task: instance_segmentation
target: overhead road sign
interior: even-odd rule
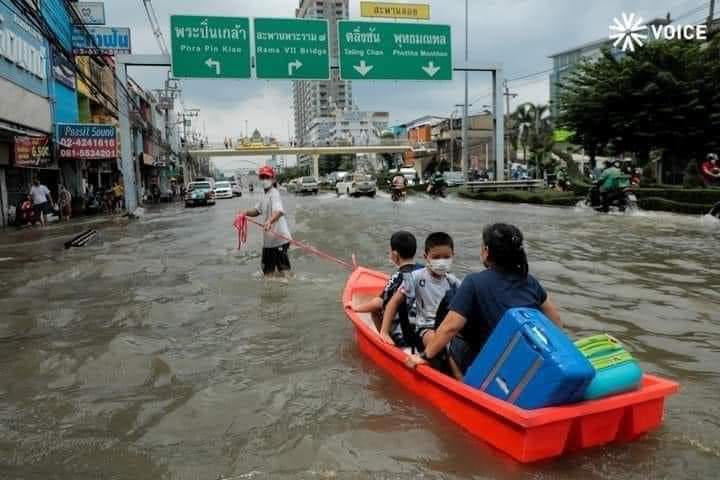
[[[285,79],[330,80],[329,33],[328,20],[287,19],[255,18],[254,23],[255,55],[256,63],[256,76],[260,79]]]
[[[251,78],[250,30],[248,18],[235,17],[185,16],[171,16],[172,67],[174,76],[180,78]]]
[[[451,26],[426,24],[340,21],[338,25],[339,40],[340,76],[343,80],[452,80],[452,69]]]
[[[377,2],[371,2],[361,1],[361,17],[397,18],[419,20],[430,20],[430,5],[426,4]]]

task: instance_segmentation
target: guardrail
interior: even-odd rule
[[[490,191],[517,190],[534,190],[544,188],[544,181],[541,179],[530,179],[528,180],[489,181],[479,182],[469,182],[465,184],[466,189],[471,192]]]

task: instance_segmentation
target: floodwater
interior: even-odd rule
[[[472,437],[422,401],[409,394],[358,352],[350,323],[343,316],[339,298],[347,273],[338,267],[297,250],[290,252],[296,277],[288,281],[265,281],[258,276],[261,234],[252,228],[248,247],[238,252],[232,222],[235,208],[250,206],[258,197],[220,201],[217,207],[184,210],[181,205],[150,208],[139,221],[114,220],[0,234],[0,479],[174,479],[419,478],[538,479],[717,478],[720,459],[720,226],[696,217],[663,214],[601,215],[583,210],[414,198],[396,205],[386,197],[355,200],[325,195],[304,198],[284,197],[295,237],[348,260],[354,252],[360,263],[388,270],[388,238],[395,229],[410,229],[421,239],[434,229],[453,233],[457,246],[456,273],[463,275],[480,268],[479,235],[482,225],[500,220],[515,223],[526,233],[532,269],[556,299],[572,336],[609,332],[624,341],[646,370],[680,381],[682,391],[668,401],[664,428],[633,444],[602,448],[537,465],[520,466]],[[63,242],[90,225],[99,230],[101,239],[83,249],[63,250]]]

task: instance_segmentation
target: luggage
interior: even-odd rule
[[[534,409],[583,401],[585,391],[595,375],[595,370],[587,359],[564,333],[538,310],[527,308],[514,308],[506,312],[467,372],[465,383],[498,398],[525,409]]]
[[[642,371],[637,361],[627,352],[619,341],[610,335],[602,334],[579,340],[575,344],[595,368],[596,374],[593,380],[585,392],[584,399],[589,400],[602,398],[637,389],[642,379]]]

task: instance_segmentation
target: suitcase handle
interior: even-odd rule
[[[621,343],[616,339],[610,335],[606,334],[597,335],[575,342],[576,345],[579,349],[587,358],[622,351],[624,351]]]
[[[548,353],[553,352],[555,349],[547,335],[543,333],[541,329],[533,322],[527,322],[522,327],[522,335],[528,340],[528,344],[537,351],[544,351]]]

